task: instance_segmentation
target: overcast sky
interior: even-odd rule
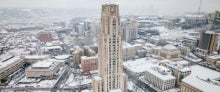
[[[0,8],[47,8],[87,8],[100,10],[102,4],[111,2],[119,4],[121,12],[124,14],[142,13],[146,13],[165,14],[180,14],[186,12],[193,12],[198,11],[199,1],[201,0],[0,0]],[[220,0],[202,0],[202,4],[201,11],[207,12],[211,12],[216,10],[220,10]]]

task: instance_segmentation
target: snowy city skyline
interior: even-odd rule
[[[120,5],[121,14],[125,15],[126,14],[130,14],[155,15],[182,15],[188,12],[198,12],[199,4],[200,4],[200,0],[18,0],[20,1],[14,0],[0,0],[0,8],[47,8],[66,9],[81,9],[79,8],[85,9],[89,9],[86,11],[90,11],[92,10],[100,14],[99,10],[101,9],[100,5],[107,3],[112,2]],[[219,4],[220,2],[219,0],[202,0],[201,7],[201,12],[208,12],[216,10],[220,8]]]

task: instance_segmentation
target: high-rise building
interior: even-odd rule
[[[99,39],[99,48],[98,52],[99,60],[98,68],[99,72],[99,76],[95,76],[93,79],[93,92],[110,92],[114,91],[115,92],[117,89],[117,92],[127,92],[127,78],[125,74],[123,73],[122,50],[122,45],[120,29],[120,22],[118,5],[112,4],[104,4],[106,5],[102,5],[101,25],[101,27],[102,31],[100,32]]]
[[[200,38],[198,46],[201,51],[202,49],[202,52],[206,52],[204,53],[209,54],[215,51],[217,51],[217,47],[218,35],[215,33],[211,31],[202,31],[200,35]]]
[[[137,30],[133,29],[135,28],[128,27],[124,29],[123,30],[123,40],[126,42],[130,42],[136,39],[137,37]]]
[[[131,21],[130,19],[126,19],[128,20],[122,22],[121,26],[122,32],[122,37],[123,41],[128,42],[130,42],[136,39],[138,34],[138,26],[136,21]]]

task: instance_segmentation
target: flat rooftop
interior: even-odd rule
[[[147,73],[148,72],[152,74],[160,79],[164,81],[169,80],[175,79],[176,78],[172,75],[171,74],[171,70],[169,73],[169,69],[166,69],[168,68],[161,66],[157,66],[159,67],[152,67],[147,69]],[[152,68],[157,68],[160,70],[154,69]]]
[[[155,62],[158,60],[150,58],[149,59],[145,58],[141,58],[139,59],[131,60],[124,62],[123,63],[124,66],[131,71],[135,73],[141,73],[146,71],[146,69],[147,71],[149,67],[154,67],[159,65],[159,63]]]
[[[110,90],[110,92],[123,92],[119,89],[112,89],[114,90]]]
[[[14,57],[15,56],[8,56],[4,58],[0,58],[0,69],[1,69],[13,63],[19,61],[17,60],[22,59],[18,56]]]
[[[220,72],[215,71],[204,67],[203,66],[195,65],[193,66],[191,66],[191,74],[182,80],[182,81],[191,85],[199,89],[204,92],[219,92],[220,88],[220,86],[215,84],[218,83],[219,84],[220,82],[215,79],[219,79],[220,77]],[[216,82],[216,83],[211,82],[213,81]],[[211,81],[208,81],[209,80]]]
[[[25,59],[36,59],[45,58],[49,58],[49,55],[25,55],[25,57],[24,55]]]
[[[41,68],[45,69],[45,68],[49,69],[50,67],[51,66],[52,66],[54,62],[50,61],[39,61],[41,62],[37,62],[32,65],[32,68]]]
[[[94,76],[94,79],[97,80],[101,80],[102,78],[98,76]]]

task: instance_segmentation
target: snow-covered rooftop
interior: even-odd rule
[[[3,59],[0,59],[0,69],[1,69],[13,63],[19,61],[17,60],[22,59],[18,56],[14,57],[10,56],[12,57],[7,57]]]
[[[166,45],[162,48],[165,50],[169,51],[173,51],[178,50],[177,47],[173,46],[175,45],[169,44],[167,45]]]
[[[160,79],[164,81],[169,80],[175,79],[175,78],[172,74],[171,76],[171,71],[167,68],[162,66],[158,66],[156,67],[152,67],[147,69],[147,73],[148,71],[149,73],[154,75],[155,76],[156,76]]]
[[[130,60],[125,62],[123,62],[123,65],[128,69],[136,73],[138,73],[145,72],[148,68],[157,66],[160,64],[155,62],[157,60],[155,59],[151,59],[153,58],[148,59],[144,58],[139,58],[141,59],[135,59],[134,61]]]
[[[50,57],[47,55],[25,55],[25,57],[24,55],[25,59],[45,59]]]
[[[215,59],[220,59],[220,55],[211,55],[213,56],[208,56],[208,58]]]
[[[209,34],[215,34],[215,32],[211,31],[207,31],[204,33]]]
[[[32,65],[32,68],[41,68],[39,67],[44,68],[48,68],[55,62],[51,62],[47,61],[49,62],[45,61],[39,61],[41,62],[37,62]]]
[[[69,58],[70,55],[59,55],[55,57],[55,59],[62,60]]]
[[[60,46],[50,46],[48,47],[43,47],[42,49],[48,50],[53,49],[58,49],[62,50],[62,47]]]
[[[101,77],[97,76],[94,76],[94,79],[97,80],[101,80]]]
[[[216,85],[214,84],[216,83],[212,83],[209,81],[206,80],[214,80],[218,78],[220,78],[220,73],[216,71],[197,65],[193,65],[195,66],[191,66],[191,70],[192,70],[191,74],[182,80],[182,81],[191,85],[201,90],[201,91],[208,92],[219,92],[220,88],[220,86]]]
[[[110,92],[123,92],[119,89],[112,89],[114,90],[110,90]]]
[[[191,71],[192,70],[188,67],[184,67],[184,65],[188,65],[190,63],[188,61],[182,60],[180,61],[174,61],[176,62],[167,61],[165,64],[170,67],[174,68],[180,71],[185,72]]]
[[[196,18],[200,17],[204,17],[204,15],[201,15],[195,14],[193,15],[186,15],[186,17],[194,17],[192,18],[196,17]]]
[[[128,43],[124,42],[123,43],[123,48],[130,48],[134,47],[134,46]]]

